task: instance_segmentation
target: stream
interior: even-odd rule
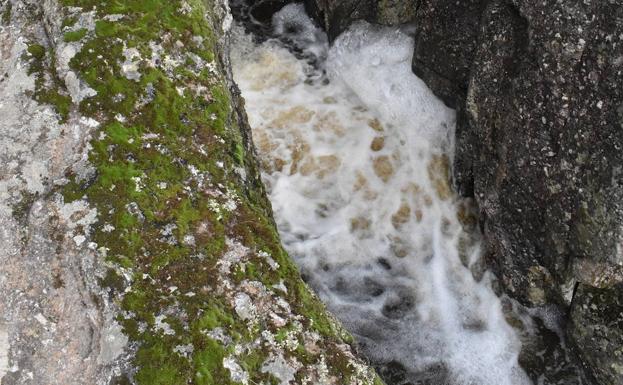
[[[518,363],[521,344],[517,331],[508,324],[501,302],[492,289],[493,276],[484,270],[476,215],[471,201],[457,196],[450,183],[455,116],[455,112],[445,106],[410,69],[413,41],[408,28],[385,28],[358,22],[329,46],[326,36],[305,14],[302,5],[290,4],[273,16],[274,37],[259,43],[239,26],[235,26],[232,59],[235,80],[241,89],[278,228],[284,244],[310,286],[355,337],[361,349],[389,384],[520,385],[532,383]]]

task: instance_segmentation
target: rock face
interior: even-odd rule
[[[508,293],[529,306],[539,306],[552,303],[571,308],[573,321],[568,333],[595,380],[601,384],[620,383],[623,379],[620,369],[623,356],[614,354],[610,360],[601,360],[595,345],[606,345],[609,338],[620,339],[623,335],[623,309],[616,299],[623,279],[623,256],[621,246],[623,183],[623,127],[620,112],[623,105],[623,10],[620,2],[538,4],[530,2],[498,2],[487,3],[479,29],[478,45],[473,61],[462,123],[458,130],[456,176],[462,192],[473,192],[480,206],[485,233],[487,257]],[[599,312],[582,310],[593,287],[604,291]],[[610,325],[607,332],[603,332],[604,325]]]
[[[304,0],[306,9],[309,15],[318,20],[327,32],[329,39],[333,40],[350,25],[353,21],[362,19],[374,23],[386,25],[396,25],[410,22],[414,20],[417,8],[419,4],[419,0],[347,0],[343,1],[327,0]]]
[[[380,384],[374,372],[354,355],[351,339],[310,292],[280,244],[258,172],[243,105],[229,73],[227,40],[231,20],[226,1],[172,1],[4,0],[0,2],[0,322],[0,380],[2,385],[25,384],[264,384],[269,383]]]
[[[576,346],[580,347],[579,352],[585,366],[592,372],[598,383],[603,384],[620,384],[623,377],[623,367],[620,362],[623,355],[623,323],[621,311],[623,307],[623,285],[606,289],[595,288],[587,285],[580,284],[577,290],[572,309],[571,316],[570,332],[571,338]]]
[[[623,274],[623,60],[623,4],[620,0],[545,2],[521,0],[420,0],[408,5],[410,12],[399,12],[405,18],[384,20],[390,23],[414,20],[416,29],[413,67],[439,97],[459,111],[454,172],[457,187],[462,194],[475,197],[479,205],[489,265],[494,269],[507,293],[528,306],[556,305],[571,311],[572,317],[567,333],[596,381],[601,384],[623,383],[623,355],[616,353],[602,359],[612,340],[618,341],[623,335],[623,310],[620,299]],[[310,1],[308,6],[333,37],[355,19],[377,21],[386,2]],[[596,298],[599,292],[599,311],[587,305],[589,298]]]
[[[573,293],[569,291],[575,281],[595,286],[611,286],[623,279],[619,269],[623,262],[621,250],[622,201],[623,132],[618,111],[622,104],[623,28],[615,23],[623,16],[621,8],[615,4],[573,5],[568,3],[551,6],[521,4],[517,6],[501,2],[490,4],[485,11],[466,104],[468,123],[464,140],[472,146],[471,170],[462,171],[473,174],[474,190],[484,214],[488,246],[506,287],[525,302],[538,305],[547,302],[569,303]]]

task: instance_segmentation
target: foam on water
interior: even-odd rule
[[[514,330],[506,323],[498,297],[491,291],[489,274],[477,274],[480,258],[479,237],[469,203],[456,197],[448,183],[455,112],[445,107],[411,71],[412,38],[399,30],[374,27],[362,22],[353,26],[328,49],[325,36],[309,21],[300,5],[288,5],[274,17],[275,32],[300,54],[295,55],[279,41],[269,41],[257,46],[239,30],[232,57],[235,78],[243,94],[278,227],[285,245],[311,286],[357,338],[371,361],[400,369],[393,380],[397,384],[420,381],[442,384],[471,385],[519,385],[531,383],[516,362],[521,345]]]

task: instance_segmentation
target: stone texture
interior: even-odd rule
[[[586,280],[586,274],[573,274],[578,263],[586,266],[588,261],[615,266],[623,264],[621,249],[621,177],[623,133],[617,111],[622,101],[620,57],[623,53],[621,30],[615,21],[622,16],[620,7],[603,3],[590,6],[567,3],[552,7],[522,4],[518,7],[504,2],[493,2],[484,14],[478,52],[473,67],[466,107],[469,120],[467,140],[473,148],[471,155],[474,192],[484,215],[487,249],[505,285],[513,295],[527,303],[536,302],[529,293],[532,288],[543,288],[548,302],[568,303],[567,288],[570,280]]]
[[[416,34],[413,61],[413,70],[416,75],[424,80],[431,89],[448,105],[457,109],[463,102],[465,98],[470,75],[470,68],[477,48],[478,28],[482,12],[486,4],[486,0],[461,0],[459,1],[421,1],[415,17]]]
[[[415,18],[417,8],[420,0],[306,0],[304,2],[308,13],[322,25],[327,32],[329,39],[332,41],[351,24],[356,20],[365,20],[374,23],[386,25],[397,25],[412,22]]]
[[[622,85],[623,29],[617,21],[622,19],[621,4],[601,2],[569,2],[553,4],[496,1],[489,4],[482,17],[478,49],[473,62],[463,124],[458,130],[456,176],[462,192],[473,192],[479,204],[485,234],[487,258],[508,293],[531,307],[552,304],[573,308],[573,326],[567,330],[571,340],[592,342],[575,344],[582,362],[599,384],[620,383],[616,368],[623,363],[623,356],[615,355],[602,361],[599,348],[623,336],[621,325],[599,318],[620,311],[620,304],[605,297],[599,305],[602,311],[584,315],[578,310],[590,290],[574,290],[575,285],[591,285],[615,293],[621,290],[621,235],[623,195],[622,160],[623,132],[617,110],[623,102]],[[603,331],[604,325],[610,325],[604,333],[595,333],[595,328]]]
[[[0,327],[6,335],[0,346],[0,356],[6,356],[6,365],[0,366],[1,384],[66,384],[81,383],[106,384],[123,361],[117,342],[124,346],[124,337],[105,339],[114,335],[107,332],[116,325],[113,314],[116,309],[96,282],[103,269],[101,261],[85,239],[90,233],[98,213],[83,200],[66,205],[58,187],[66,182],[65,172],[72,170],[77,174],[88,173],[85,161],[88,149],[87,142],[97,125],[92,120],[76,115],[61,123],[52,106],[40,104],[31,97],[35,91],[35,78],[29,71],[29,43],[33,40],[47,41],[46,31],[54,26],[32,22],[34,18],[45,20],[57,18],[59,14],[52,2],[1,2],[0,12],[6,14],[0,29],[0,245]],[[98,359],[104,350],[108,352],[104,360]]]
[[[340,384],[380,384],[375,372],[357,357],[351,338],[303,283],[295,266],[282,249],[259,174],[242,100],[231,78],[228,54],[230,16],[227,1],[180,0],[176,1],[0,0],[0,271],[0,382],[4,385],[30,384],[173,385],[193,383],[207,385],[289,383]],[[313,341],[314,348],[307,352],[306,341]]]
[[[623,224],[623,46],[623,3],[619,0],[598,1],[462,0],[424,0],[413,3],[415,30],[414,72],[423,79],[441,99],[458,110],[454,180],[460,194],[476,197],[481,213],[480,219],[486,242],[486,260],[498,276],[505,291],[528,306],[557,305],[564,311],[585,302],[588,290],[574,290],[579,285],[617,293],[621,290],[623,258],[622,238]],[[378,14],[377,3],[316,1],[314,7],[308,6],[333,38],[356,18],[375,22]],[[577,348],[599,383],[608,384],[620,382],[614,371],[623,361],[619,356],[612,358],[616,363],[603,363],[591,351],[596,344],[608,345],[605,339],[623,335],[620,325],[614,323],[606,334],[591,333],[592,344],[577,344]],[[606,296],[601,303],[603,311],[573,316],[595,326],[608,324],[599,317],[618,308],[618,303],[608,301],[617,296]],[[567,330],[572,339],[586,340],[577,327]]]
[[[623,355],[623,307],[623,286],[600,289],[585,285],[580,285],[577,290],[576,299],[572,305],[570,331],[571,340],[581,357],[587,368],[599,384],[623,384],[623,368],[621,364]]]

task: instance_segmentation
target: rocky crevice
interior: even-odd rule
[[[616,349],[607,360],[598,358],[609,342],[623,336],[621,303],[616,299],[621,292],[622,273],[623,185],[623,86],[623,3],[617,0],[600,2],[594,1],[536,2],[517,0],[422,0],[407,4],[411,12],[400,12],[401,17],[379,20],[380,8],[390,15],[397,5],[382,2],[309,0],[304,3],[333,39],[356,19],[391,25],[413,22],[415,26],[414,70],[445,103],[458,109],[454,179],[459,193],[475,198],[480,208],[480,219],[486,242],[486,260],[496,273],[504,290],[525,305],[539,308],[553,305],[570,315],[566,333],[596,383],[613,384],[623,382],[623,352]],[[595,312],[587,297],[594,289],[600,292],[599,312]]]

